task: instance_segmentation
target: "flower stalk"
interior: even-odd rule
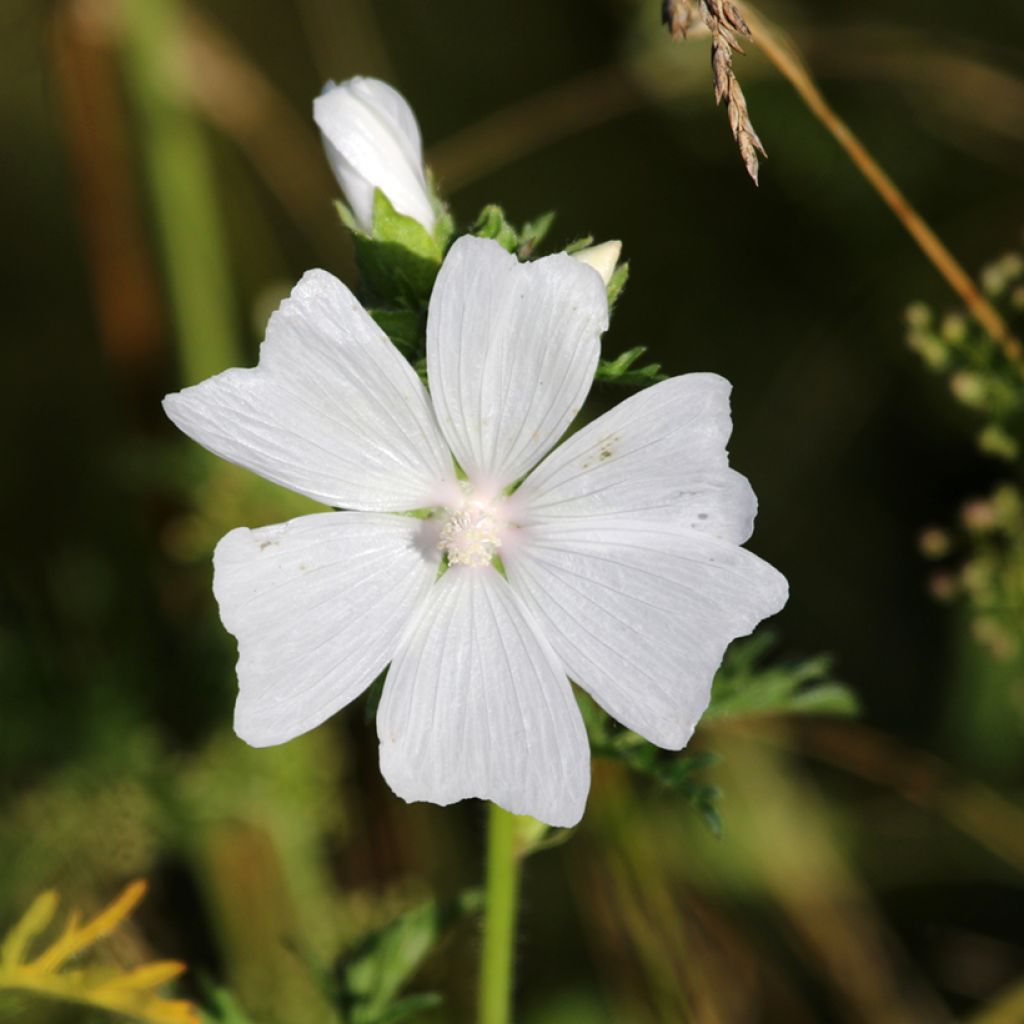
[[[519,890],[521,853],[518,840],[518,818],[491,802],[488,817],[485,911],[478,1005],[478,1024],[508,1024],[511,1020],[515,937]]]

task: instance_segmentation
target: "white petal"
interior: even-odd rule
[[[555,444],[579,410],[589,390],[599,355],[599,337],[608,325],[607,299],[599,276],[563,252],[523,265],[494,241],[465,236],[456,241],[442,266],[429,304],[427,347],[430,388],[442,431],[469,478],[479,488],[498,490],[522,476]]]
[[[595,517],[619,517],[649,521],[672,521],[741,545],[750,537],[758,504],[747,479],[728,467],[726,446],[731,430],[728,381],[714,374],[696,373],[668,379],[629,398],[567,439],[529,476],[514,496],[524,522],[542,522]]]
[[[178,427],[209,450],[268,479],[326,504],[366,510],[409,510],[437,503],[453,482],[451,458],[438,431],[429,399],[416,373],[342,283],[323,270],[308,271],[269,322],[258,368],[230,370],[164,399],[165,412]]]
[[[611,240],[576,251],[572,255],[578,261],[591,267],[599,273],[603,282],[607,286],[615,272],[621,254],[622,244],[620,240]]]
[[[282,743],[317,726],[364,691],[394,655],[400,635],[436,577],[438,554],[426,534],[429,524],[422,520],[398,515],[341,512],[312,515],[257,530],[237,529],[223,537],[214,554],[214,591],[225,627],[238,639],[239,656],[237,668],[240,691],[234,714],[237,735],[256,747]]]
[[[357,220],[366,232],[372,229],[373,190],[379,188],[399,212],[417,220],[430,232],[433,228],[436,218],[431,202],[423,166],[421,137],[414,113],[402,95],[387,83],[372,78],[356,77],[339,84],[329,83],[314,103],[314,118],[321,131],[328,158]]]
[[[786,581],[775,569],[746,550],[692,530],[664,523],[637,524],[624,521],[571,521],[527,527],[502,551],[511,586],[525,601],[571,677],[619,721],[659,746],[677,750],[687,742],[709,701],[711,682],[729,642],[752,631],[760,620],[781,610],[789,593]]]
[[[393,790],[406,801],[424,800],[444,805],[472,796],[490,800],[514,813],[530,815],[553,826],[570,827],[581,819],[589,786],[589,748],[582,720],[563,670],[506,583],[493,568],[450,568],[435,585],[389,671],[378,716],[382,773]]]

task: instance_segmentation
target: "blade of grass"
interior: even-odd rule
[[[193,384],[242,361],[222,224],[208,148],[203,129],[186,98],[184,82],[183,15],[177,0],[126,0],[121,5],[123,55],[128,89],[139,120],[138,130],[170,300],[175,319],[180,370],[184,384]]]

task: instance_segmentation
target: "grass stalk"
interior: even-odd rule
[[[136,111],[140,143],[175,327],[181,376],[184,384],[193,384],[232,365],[239,365],[242,361],[221,217],[206,136],[188,101],[184,81],[185,69],[183,12],[178,0],[124,0],[120,7],[124,64],[128,89]]]

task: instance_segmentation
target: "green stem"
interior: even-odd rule
[[[518,818],[492,803],[489,808],[485,914],[478,1008],[478,1024],[507,1024],[511,1021],[513,969],[516,921],[518,900],[520,859],[517,838]]]
[[[187,96],[184,78],[189,72],[186,58],[184,18],[179,0],[122,0],[123,50],[127,84],[138,118],[139,135],[177,333],[179,360],[184,383],[192,384],[241,362],[237,317],[234,309],[222,222],[207,139]]]

